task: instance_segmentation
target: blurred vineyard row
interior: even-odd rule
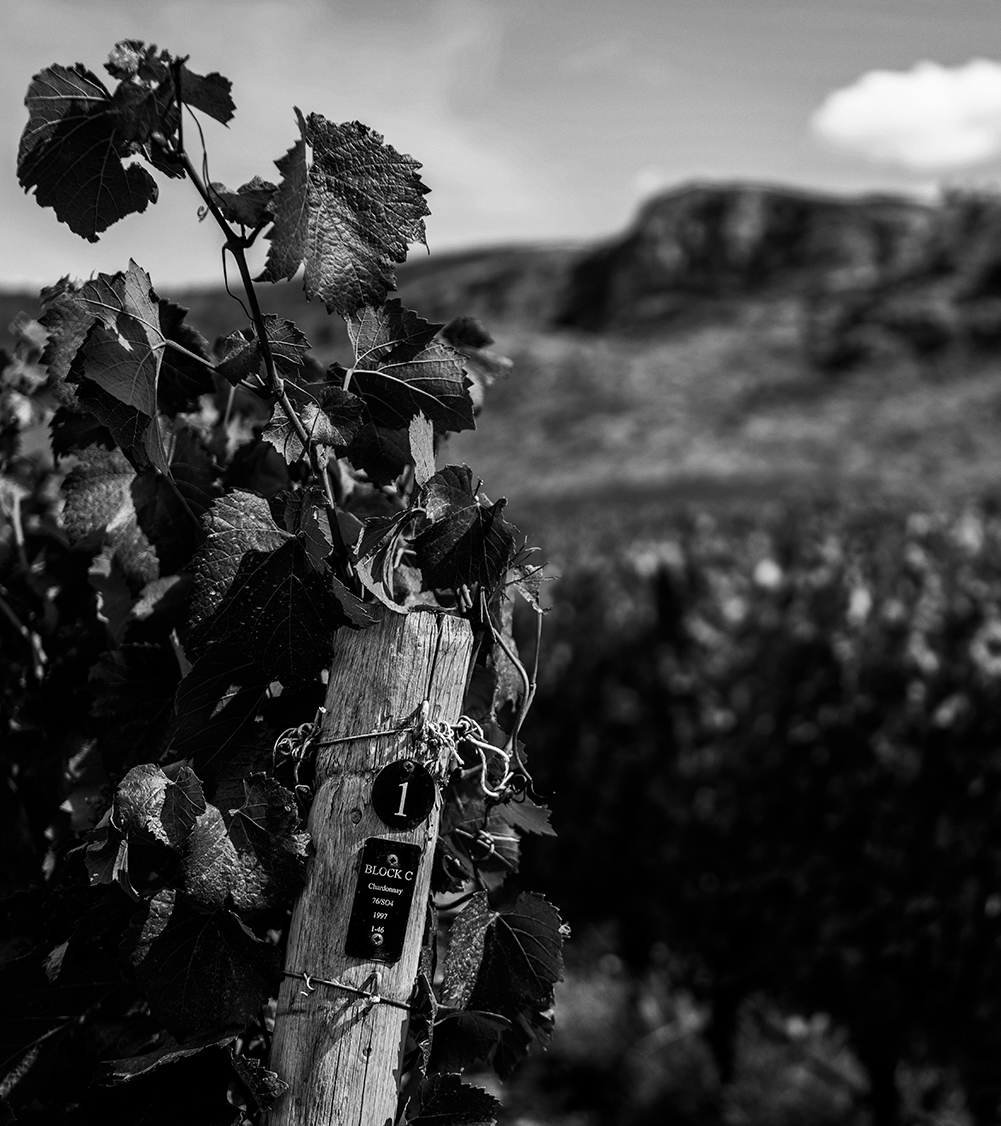
[[[539,791],[552,795],[559,839],[530,850],[525,881],[548,889],[580,937],[602,934],[643,1004],[650,1006],[654,980],[673,991],[671,1027],[678,1025],[678,997],[690,997],[700,1015],[691,1025],[710,1054],[716,1082],[726,1088],[740,1070],[749,1009],[771,1022],[815,1020],[843,1032],[861,1074],[858,1097],[827,1102],[825,1116],[840,1121],[951,1121],[946,1108],[966,1104],[959,1121],[996,1122],[1001,1088],[1001,513],[987,505],[946,514],[832,504],[822,511],[785,510],[766,517],[679,515],[659,538],[608,559],[577,561],[555,585],[540,658],[539,690],[526,730]],[[652,1120],[719,1121],[719,1105],[694,1112],[687,1097],[660,1105]],[[819,1121],[817,1108],[802,1101],[784,1114],[773,1105],[764,1117],[728,1114],[728,1121]],[[602,1121],[646,1121],[628,1099],[613,1098]],[[901,1090],[904,1073],[925,1075],[921,1091]],[[605,1038],[601,1065],[612,1083],[612,1039]]]

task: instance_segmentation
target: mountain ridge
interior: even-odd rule
[[[567,498],[594,498],[569,507],[595,525],[616,506],[620,522],[634,509],[655,530],[659,513],[690,500],[710,506],[796,497],[894,497],[959,503],[1001,486],[1001,201],[991,195],[953,194],[934,204],[888,196],[843,197],[756,185],[693,184],[648,200],[627,230],[598,244],[484,248],[414,259],[399,270],[399,298],[428,319],[445,322],[458,315],[476,315],[496,338],[495,350],[514,359],[513,375],[491,388],[476,432],[452,437],[444,458],[476,466],[492,496],[505,495],[532,514],[527,526],[573,541]],[[321,362],[348,358],[344,326],[293,284],[260,288],[264,308],[298,323]],[[238,305],[218,290],[163,292],[191,309],[189,320],[211,339],[244,324]],[[19,298],[0,295],[0,325],[17,312]]]

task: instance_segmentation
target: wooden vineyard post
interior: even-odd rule
[[[454,724],[460,715],[472,645],[471,629],[464,619],[430,610],[390,615],[369,630],[337,632],[322,726],[317,741],[315,794],[308,821],[315,853],[309,864],[307,883],[294,908],[269,1065],[290,1087],[271,1110],[268,1126],[386,1126],[396,1119],[402,1057],[408,1017],[406,1009],[416,979],[426,919],[431,870],[442,804],[439,792],[429,817],[414,829],[396,831],[380,820],[372,806],[372,783],[383,766],[400,759],[418,759],[440,778],[447,767],[449,748],[420,734],[422,706],[430,723]],[[420,849],[401,958],[391,963],[354,957],[344,953],[357,883],[374,880],[360,872],[362,850],[372,837]],[[303,981],[292,973],[339,984],[348,988]],[[370,732],[393,732],[356,740],[344,739]],[[361,994],[374,992],[386,1000],[376,1003]]]

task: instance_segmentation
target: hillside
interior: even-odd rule
[[[499,248],[414,258],[400,273],[400,298],[426,316],[443,322],[462,313],[480,316],[515,363],[514,375],[491,391],[477,433],[454,436],[448,456],[475,465],[493,495],[508,495],[531,524],[548,524],[561,543],[596,514],[655,527],[663,510],[688,497],[723,505],[806,494],[959,498],[995,488],[1001,477],[1001,361],[1001,202],[990,197],[953,196],[934,206],[892,197],[840,198],[745,185],[693,185],[650,200],[624,235],[598,246]],[[291,284],[264,290],[264,308],[297,321],[323,362],[344,354],[344,328]],[[191,308],[191,319],[210,339],[243,323],[241,311],[224,294],[203,291],[165,294]],[[572,498],[575,517],[556,528],[550,511],[560,498]],[[0,295],[0,325],[32,302]]]

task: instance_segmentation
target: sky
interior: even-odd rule
[[[516,243],[597,241],[625,230],[644,198],[694,180],[766,182],[840,193],[890,190],[933,196],[941,185],[1001,186],[1001,0],[200,0],[0,0],[0,288],[37,288],[61,277],[122,270],[134,257],[161,288],[219,281],[219,237],[209,223],[198,223],[198,199],[189,183],[161,179],[160,201],[144,214],[128,217],[89,245],[21,191],[15,169],[18,138],[25,123],[24,94],[33,74],[54,63],[82,63],[104,79],[103,63],[116,40],[135,37],[189,57],[190,70],[230,77],[238,112],[229,127],[204,125],[211,177],[235,187],[255,175],[277,179],[273,163],[297,138],[293,105],[336,121],[361,120],[422,163],[432,214],[426,225],[431,252]]]

